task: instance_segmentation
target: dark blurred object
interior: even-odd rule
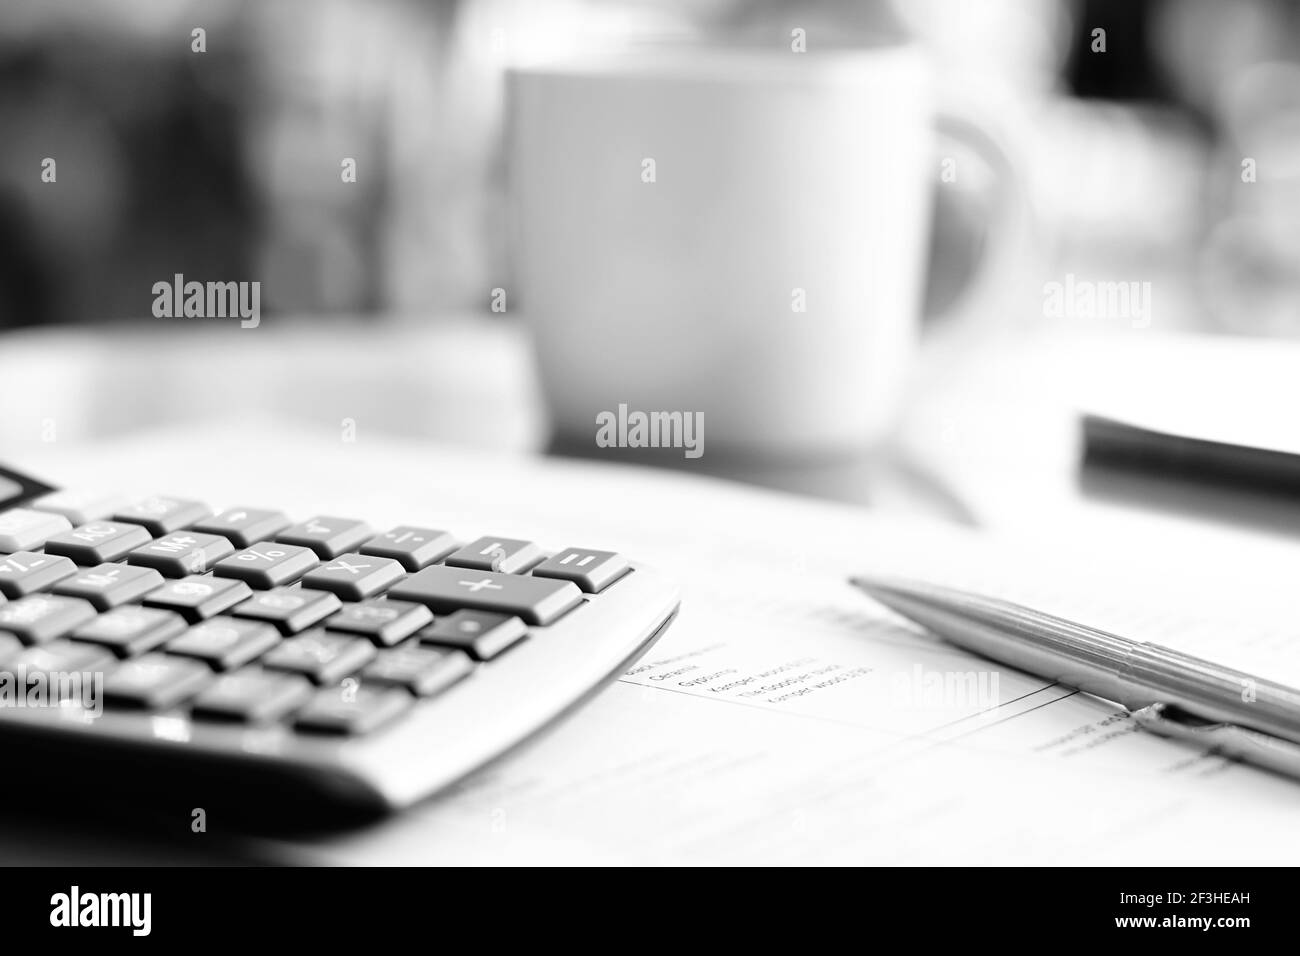
[[[241,157],[240,112],[247,97],[246,66],[239,44],[224,36],[202,55],[191,52],[188,30],[180,29],[164,43],[151,34],[104,27],[88,16],[84,20],[63,18],[0,35],[0,124],[5,140],[0,157],[0,242],[7,251],[0,259],[0,327],[149,315],[152,283],[178,272],[223,279],[245,276],[257,219]],[[43,162],[54,159],[54,182],[42,181]],[[0,12],[0,24],[18,11]]]
[[[1157,430],[1097,415],[1084,415],[1083,422],[1085,468],[1104,468],[1131,472],[1156,478],[1281,495],[1291,499],[1300,499],[1300,455],[1277,449],[1250,446],[1185,434]]]
[[[1066,79],[1073,92],[1080,97],[1119,100],[1172,101],[1176,95],[1152,59],[1152,44],[1154,4],[1148,0],[1084,0],[1079,8],[1067,69]],[[1104,30],[1105,53],[1094,50],[1095,30]]]

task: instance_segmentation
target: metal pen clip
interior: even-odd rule
[[[1266,768],[1293,778],[1300,778],[1300,745],[1280,737],[1234,724],[1209,721],[1167,704],[1157,703],[1132,711],[1132,715],[1140,726],[1162,736],[1188,742],[1221,755]]]

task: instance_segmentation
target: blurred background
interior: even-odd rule
[[[546,447],[545,412],[535,393],[519,301],[494,311],[493,289],[512,288],[503,150],[503,73],[511,63],[642,39],[746,42],[787,35],[789,22],[814,23],[847,46],[882,31],[916,38],[933,53],[945,88],[993,90],[1025,158],[1021,172],[1035,239],[999,309],[961,316],[961,329],[929,329],[935,355],[920,367],[889,472],[904,479],[880,478],[877,462],[827,478],[773,474],[751,464],[717,469],[741,477],[850,499],[936,471],[956,487],[982,466],[1004,485],[1008,450],[1050,444],[1047,425],[1006,425],[1038,390],[1059,387],[1063,370],[1093,362],[1123,362],[1137,391],[1153,363],[1179,364],[1161,338],[1196,333],[1276,340],[1300,335],[1300,2],[1293,0],[1026,0],[772,3],[752,0],[124,0],[5,0],[0,15],[0,382],[21,399],[0,416],[0,452],[16,458],[33,441],[105,439],[141,428],[243,416],[312,421],[331,430],[349,418],[360,435],[385,434],[521,450]],[[937,192],[926,313],[941,314],[985,254],[986,198],[959,190]],[[261,329],[152,318],[153,282],[175,275],[262,282]],[[1155,298],[1150,329],[1122,317],[1044,316],[1043,285],[1068,275],[1151,280]],[[355,159],[357,182],[341,186],[340,159]],[[57,158],[57,180],[42,179],[44,158]],[[945,497],[979,496],[950,486]]]

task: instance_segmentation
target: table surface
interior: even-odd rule
[[[147,330],[117,330],[111,335],[61,330],[10,337],[0,352],[0,377],[13,393],[37,396],[0,418],[0,457],[20,467],[26,455],[37,461],[43,439],[86,444],[173,422],[258,421],[263,435],[268,417],[290,428],[306,420],[337,426],[350,417],[357,428],[425,440],[512,451],[543,451],[546,432],[525,336],[516,326],[458,319],[379,336],[353,326],[300,323],[269,333],[278,343],[211,333],[160,340]],[[1170,338],[1043,336],[975,342],[937,339],[926,343],[896,437],[873,457],[829,467],[737,468],[736,478],[902,512],[926,513],[1032,539],[1049,548],[1076,533],[1122,541],[1134,514],[1179,506],[1167,487],[1150,491],[1144,498],[1121,500],[1100,496],[1077,481],[1076,409],[1101,392],[1111,398],[1150,389],[1152,363],[1160,362],[1162,383],[1178,380],[1169,370],[1181,363],[1192,380],[1205,377],[1206,362],[1218,369],[1219,384],[1240,391],[1266,384],[1271,404],[1280,414],[1300,406],[1300,385],[1292,374],[1300,349],[1287,344]],[[239,842],[174,843],[165,833],[117,832],[111,824],[43,817],[38,805],[19,813],[0,814],[0,845],[6,863],[182,862],[209,865],[260,859]],[[1258,522],[1269,534],[1295,533],[1267,510]],[[464,412],[465,395],[475,396],[473,417]],[[234,390],[214,387],[225,376],[239,385]],[[50,389],[50,381],[71,383],[68,388]],[[1190,498],[1184,511],[1201,508]]]

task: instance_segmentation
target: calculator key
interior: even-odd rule
[[[17,598],[46,588],[77,571],[76,565],[69,558],[24,551],[0,556],[0,594],[10,598]]]
[[[64,579],[53,587],[53,593],[76,598],[83,598],[102,611],[135,601],[164,584],[164,580],[157,570],[112,563],[104,563],[92,568],[79,570],[78,574]]]
[[[277,630],[270,625],[252,620],[244,620],[222,616],[193,626],[171,641],[165,649],[169,653],[195,658],[204,661],[217,670],[225,671],[234,670],[254,660],[278,644],[281,638]]]
[[[422,602],[437,614],[465,608],[491,611],[522,617],[528,624],[547,625],[582,601],[582,593],[572,582],[443,566],[430,566],[393,585],[388,594],[392,599]]]
[[[330,634],[322,630],[316,630],[283,641],[263,659],[262,664],[266,669],[301,674],[320,684],[333,683],[361,669],[376,655],[374,645],[365,639],[343,635]]]
[[[333,516],[317,516],[307,521],[291,526],[276,536],[278,542],[311,548],[323,559],[332,559],[342,554],[355,550],[373,535],[371,528],[364,522]]]
[[[403,640],[433,620],[433,615],[425,605],[381,598],[353,604],[347,604],[325,622],[325,626],[332,631],[343,631],[368,637],[376,644],[390,646]]]
[[[49,493],[31,502],[29,506],[33,509],[63,516],[73,525],[80,525],[108,518],[110,515],[128,505],[131,501],[127,496],[119,493],[106,493],[91,491],[62,490]]]
[[[0,633],[0,666],[3,666],[23,649],[24,645],[15,635],[7,633]]]
[[[194,700],[192,710],[195,716],[253,723],[271,722],[298,708],[312,696],[314,686],[300,675],[271,672],[255,668],[249,668],[220,676]]]
[[[212,674],[207,666],[198,661],[155,653],[122,663],[106,676],[104,688],[105,698],[110,703],[152,709],[165,709],[176,705],[193,696],[211,682]]]
[[[62,673],[103,671],[115,665],[113,655],[103,648],[90,644],[61,639],[44,645],[27,648],[6,663],[6,669],[15,672],[22,670],[31,673],[55,674]]]
[[[407,571],[413,572],[443,558],[457,548],[457,542],[450,533],[444,531],[413,526],[399,526],[383,534],[372,538],[360,547],[360,553],[395,559],[400,562]]]
[[[97,617],[73,631],[72,640],[96,644],[112,651],[119,657],[133,657],[153,650],[185,629],[185,621],[180,616],[168,611],[136,606],[117,607]]]
[[[96,521],[82,525],[50,538],[45,544],[45,553],[66,556],[78,565],[89,566],[120,559],[130,551],[151,540],[150,532],[139,525],[109,521]]]
[[[246,548],[253,544],[270,538],[290,525],[290,521],[282,512],[264,509],[246,508],[232,508],[192,524],[191,530],[217,535],[226,538],[237,548]]]
[[[150,496],[137,499],[113,514],[113,520],[137,524],[147,528],[152,536],[161,536],[188,526],[208,517],[212,510],[198,501],[160,496]]]
[[[362,673],[362,682],[401,687],[418,696],[432,696],[467,676],[474,668],[474,662],[462,651],[421,645],[413,641],[401,646],[381,651]]]
[[[319,563],[316,553],[307,547],[271,542],[259,542],[221,560],[214,568],[216,576],[240,579],[259,589],[266,589],[293,582]]]
[[[163,575],[170,578],[204,574],[219,560],[233,553],[234,547],[226,538],[211,534],[188,531],[181,531],[164,535],[130,552],[126,557],[129,564],[156,569]]]
[[[526,570],[541,560],[544,555],[537,545],[528,541],[488,536],[481,538],[456,550],[446,558],[445,563],[450,566],[505,573],[516,573]]]
[[[524,623],[517,617],[496,613],[462,609],[438,621],[419,632],[418,637],[422,643],[460,649],[478,661],[489,661],[528,635]]]
[[[570,548],[560,552],[534,568],[531,573],[536,576],[572,581],[586,593],[598,593],[627,572],[631,564],[622,555],[612,552]]]
[[[14,508],[0,513],[0,553],[27,551],[40,547],[51,537],[71,529],[71,523],[64,516],[23,508]]]
[[[94,617],[96,613],[91,603],[81,599],[45,594],[27,596],[6,604],[0,604],[0,631],[6,631],[15,635],[26,644],[42,644],[65,635]]]
[[[372,688],[363,684],[355,687],[335,687],[320,690],[295,718],[295,725],[298,729],[323,733],[360,734],[371,731],[398,716],[412,705],[414,699],[402,689],[379,687]]]
[[[248,584],[241,580],[216,578],[212,576],[192,576],[181,579],[168,581],[144,597],[142,603],[147,606],[174,611],[191,623],[212,617],[225,611],[250,597],[254,593]]]
[[[302,582],[305,586],[329,591],[346,600],[360,601],[379,593],[404,576],[405,572],[401,564],[393,559],[365,555],[357,553],[347,553],[326,562],[305,575]]]
[[[293,634],[305,630],[336,611],[342,606],[339,598],[331,592],[299,588],[276,588],[271,590],[257,593],[234,608],[230,613],[236,617],[260,620],[272,625],[285,634]]]

